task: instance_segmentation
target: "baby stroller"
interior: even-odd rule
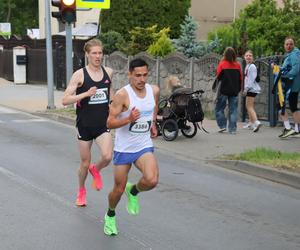
[[[189,88],[179,88],[174,91],[169,98],[164,99],[159,102],[158,112],[157,119],[157,126],[159,134],[163,136],[166,141],[172,141],[176,139],[178,135],[179,129],[185,137],[190,138],[194,137],[197,133],[197,128],[206,130],[199,126],[198,122],[202,122],[204,115],[200,99],[201,95],[205,92],[203,90],[199,90],[193,91]]]

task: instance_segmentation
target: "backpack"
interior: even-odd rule
[[[258,84],[260,81],[260,63],[259,66],[257,68],[257,75],[255,79],[255,80]],[[254,65],[256,66],[255,63]]]
[[[189,121],[192,122],[199,122],[203,121],[204,117],[204,113],[202,107],[201,102],[199,98],[192,98],[188,101],[187,110],[187,116]]]

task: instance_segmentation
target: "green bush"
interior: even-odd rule
[[[120,45],[125,43],[125,41],[121,34],[115,31],[109,31],[105,33],[102,33],[98,38],[102,41],[104,49],[104,54],[110,54],[115,51],[117,51]]]
[[[164,28],[158,33],[158,37],[157,39],[154,43],[150,45],[147,51],[150,55],[157,57],[157,56],[162,57],[163,57],[175,51],[175,50],[170,39],[168,35],[170,31],[170,28]]]

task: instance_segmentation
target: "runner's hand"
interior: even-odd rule
[[[153,138],[157,137],[158,133],[157,127],[155,122],[153,122],[151,126],[150,133],[151,131],[151,138]]]
[[[95,87],[91,87],[87,92],[87,94],[89,97],[95,95],[97,91],[97,87],[93,86]]]
[[[133,107],[130,113],[129,118],[130,122],[133,122],[137,120],[138,118],[139,120],[140,114],[139,110],[134,107]]]

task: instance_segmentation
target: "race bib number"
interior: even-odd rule
[[[96,94],[90,97],[89,104],[98,104],[107,103],[108,101],[108,88],[100,88],[102,89],[97,89],[97,90]]]
[[[134,122],[130,124],[129,131],[132,133],[147,133],[150,129],[151,125],[151,121],[140,121],[138,122]]]

